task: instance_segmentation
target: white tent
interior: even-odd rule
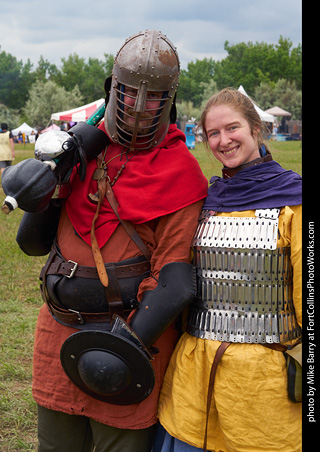
[[[264,111],[260,108],[250,99],[252,102],[262,121],[267,122],[272,122],[272,124],[275,120],[275,117],[271,114]],[[240,87],[238,89],[240,92],[250,98],[247,94],[242,85],[240,85]]]
[[[271,108],[266,110],[266,112],[271,114],[275,116],[291,116],[293,115],[289,112],[288,112],[277,106]]]
[[[93,102],[76,108],[65,111],[52,114],[50,119],[60,121],[74,121],[72,122],[86,121],[105,101],[104,99],[100,99]]]
[[[32,133],[32,130],[35,134],[37,132],[36,129],[34,129],[28,125],[28,124],[24,122],[24,123],[20,125],[20,126],[16,128],[11,131],[14,136],[17,136],[19,132],[28,136]]]

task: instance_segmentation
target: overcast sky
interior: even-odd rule
[[[29,57],[35,68],[41,55],[50,62],[60,66],[61,58],[65,58],[74,53],[86,59],[93,57],[104,60],[104,53],[115,55],[127,37],[146,29],[156,29],[165,33],[177,48],[180,57],[182,69],[187,69],[188,62],[207,57],[219,61],[228,55],[224,50],[224,44],[226,40],[232,45],[242,42],[265,42],[269,44],[276,44],[281,36],[290,39],[295,47],[302,42],[302,0],[90,0],[0,0],[0,51],[5,51],[25,63]]]

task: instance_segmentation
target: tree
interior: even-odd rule
[[[68,59],[61,58],[62,64],[61,71],[53,79],[59,86],[63,86],[67,91],[71,91],[76,86],[78,86],[83,98],[84,103],[89,103],[104,96],[105,98],[104,85],[105,79],[111,74],[113,63],[113,56],[111,55],[105,54],[105,61],[101,61],[96,58],[89,58],[87,62],[74,53],[75,54],[69,56]]]
[[[276,106],[288,111],[292,114],[292,119],[297,120],[302,120],[302,94],[301,90],[297,89],[295,82],[291,82],[281,78],[277,83],[262,83],[255,90],[255,99],[259,105],[264,110]]]
[[[3,51],[0,54],[0,102],[11,108],[19,108],[25,103],[29,89],[34,81],[33,74],[31,73],[32,65],[29,59],[25,65],[10,54]]]
[[[232,46],[226,40],[224,48],[228,52],[228,56],[224,59],[214,63],[214,79],[220,89],[230,86],[237,87],[242,84],[250,95],[254,92],[254,89],[262,83],[277,82],[280,78],[284,78],[291,82],[295,82],[298,88],[301,88],[301,69],[302,59],[301,44],[296,48],[291,50],[293,44],[290,40],[280,37],[279,41],[277,45],[256,42],[255,44],[250,41],[247,45],[243,42]]]
[[[176,104],[177,110],[177,118],[181,121],[186,122],[189,120],[193,119],[197,120],[200,118],[201,112],[197,107],[196,109],[191,101],[186,101],[182,100],[184,101],[179,102]]]
[[[203,87],[202,83],[209,83],[213,76],[213,69],[214,63],[212,59],[205,58],[202,60],[196,60],[196,63],[192,62],[188,63],[188,70],[182,70],[181,72],[177,96],[178,98],[187,102],[190,101],[194,104],[195,107],[199,107],[201,103],[202,99],[202,95]]]
[[[19,114],[17,110],[11,109],[10,109],[3,104],[0,104],[0,124],[4,122],[8,124],[8,129],[10,130],[17,127],[21,124],[21,119]]]
[[[79,90],[78,86],[76,86],[69,92],[64,88],[59,86],[54,82],[49,80],[45,82],[41,81],[35,82],[29,93],[29,98],[26,103],[24,110],[24,112],[29,123],[38,128],[43,128],[47,126],[50,120],[51,114],[58,111],[62,111],[77,107],[83,103],[83,98]]]
[[[206,104],[210,97],[219,91],[216,83],[213,78],[208,82],[210,83],[206,83],[202,82],[201,86],[203,91],[202,92],[202,97],[200,109],[202,113],[203,109],[204,110]]]
[[[56,65],[55,64],[51,64],[49,61],[44,59],[41,55],[38,64],[37,69],[36,69],[34,74],[35,76],[35,80],[44,82],[47,80],[53,80],[58,77],[59,71]]]

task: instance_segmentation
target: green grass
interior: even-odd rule
[[[23,214],[21,210],[17,209],[9,215],[0,214],[0,319],[1,325],[0,336],[0,452],[23,451],[36,451],[36,406],[31,393],[32,365],[32,350],[34,333],[37,315],[42,303],[39,293],[39,274],[46,257],[30,257],[22,253],[15,240],[17,230]],[[27,158],[33,157],[34,145],[15,145],[16,153],[15,164]],[[3,201],[5,196],[1,187],[0,192],[0,205]]]
[[[36,406],[31,393],[33,336],[38,312],[42,302],[39,291],[38,274],[47,257],[29,257],[21,252],[15,240],[17,230],[23,214],[22,210],[18,209],[8,215],[0,214],[0,320],[1,324],[0,337],[0,452],[27,451],[36,451]],[[292,169],[300,174],[302,173],[302,153],[301,142],[270,142],[269,146],[275,160],[287,169]],[[204,147],[203,144],[198,144],[193,152],[196,157],[205,175],[208,179],[213,175],[221,175],[221,166]],[[16,151],[15,164],[25,159],[33,157],[34,145],[15,145]],[[0,205],[5,197],[2,188],[0,188]]]

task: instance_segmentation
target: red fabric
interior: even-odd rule
[[[139,224],[176,211],[202,199],[207,195],[208,182],[204,176],[195,157],[190,153],[185,144],[185,135],[174,125],[170,125],[166,138],[162,141],[160,146],[150,150],[142,150],[136,153],[126,165],[119,178],[112,188],[119,205],[119,214],[121,218]],[[72,192],[66,203],[67,213],[78,234],[91,246],[90,232],[92,222],[97,206],[88,200],[88,193],[97,193],[97,182],[92,180],[92,176],[97,165],[94,159],[87,165],[87,176],[84,182],[81,182],[75,170],[72,176]],[[106,243],[118,225],[118,221],[106,198],[102,206],[96,224],[95,234],[100,248]],[[105,160],[108,164],[108,174],[112,182],[122,164],[126,162],[126,149],[113,143],[107,149]],[[100,128],[105,132],[104,124]],[[123,151],[122,158],[118,155]],[[128,153],[130,159],[133,153]]]

